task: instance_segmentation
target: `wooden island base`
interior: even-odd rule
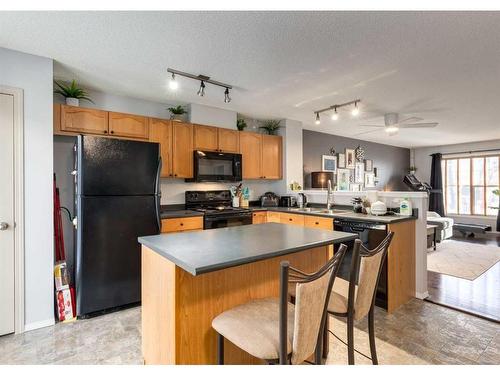
[[[317,247],[286,255],[194,276],[152,250],[142,245],[142,349],[145,364],[216,364],[216,334],[211,325],[212,320],[219,314],[228,309],[254,299],[279,295],[279,265],[282,260],[287,260],[294,266],[306,272],[314,272],[328,261],[328,246]],[[225,362],[229,364],[258,364],[260,361],[237,348],[226,340],[225,349]]]

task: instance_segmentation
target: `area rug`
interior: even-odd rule
[[[427,259],[427,270],[469,280],[474,280],[497,263],[500,259],[500,247],[488,245],[484,245],[452,240],[445,240],[437,245],[437,251],[428,250]]]

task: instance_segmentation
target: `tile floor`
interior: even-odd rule
[[[380,364],[500,364],[500,325],[495,323],[450,309],[415,299],[399,309],[390,316],[382,310],[376,309],[376,327],[377,345]],[[0,337],[0,364],[141,364],[140,315],[140,308],[138,307],[91,319],[57,325],[23,334]],[[347,364],[347,351],[344,345],[330,335],[330,353],[327,364]],[[357,325],[355,333],[356,350],[369,355],[367,324],[366,320]],[[331,326],[336,334],[345,340],[345,324],[339,320],[331,319]],[[371,362],[356,353],[356,364],[367,364]]]

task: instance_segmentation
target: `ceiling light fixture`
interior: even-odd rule
[[[178,86],[178,82],[175,79],[175,73],[172,73],[171,80],[169,82],[169,86],[171,90],[177,90]]]
[[[172,74],[172,78],[169,84],[170,88],[175,90],[178,86],[178,82],[175,80],[176,76],[181,76],[192,79],[200,81],[200,87],[197,93],[200,96],[204,96],[205,92],[205,88],[207,83],[221,87],[225,88],[224,97],[224,102],[228,104],[231,100],[229,94],[229,90],[233,88],[232,85],[213,80],[209,76],[201,75],[195,75],[190,73],[184,72],[169,68],[167,68],[167,72]]]
[[[331,117],[331,118],[333,121],[337,121],[339,117],[339,116],[337,112],[337,107],[334,108],[334,112]]]
[[[204,81],[201,81],[199,91],[198,89],[197,95],[203,97],[205,93],[205,85]]]
[[[224,93],[224,101],[225,103],[229,103],[231,100],[230,96],[229,95],[229,88],[226,87],[226,89]]]
[[[391,134],[395,133],[399,131],[399,128],[396,126],[393,125],[385,127],[385,130],[386,132]]]
[[[353,116],[357,116],[360,112],[358,107],[358,103],[360,103],[362,99],[357,99],[355,100],[339,104],[332,105],[328,107],[315,111],[314,112],[316,115],[316,119],[315,123],[318,125],[320,123],[319,114],[328,111],[334,111],[331,116],[331,119],[335,121],[339,119],[339,115],[337,109],[340,108],[353,105],[355,106],[351,112]]]
[[[359,115],[359,109],[357,105],[357,102],[354,103],[355,107],[352,111],[351,113],[353,114],[351,115],[355,117]]]

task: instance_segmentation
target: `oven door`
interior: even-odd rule
[[[211,229],[227,227],[246,225],[252,224],[252,218],[251,213],[243,213],[245,214],[233,215],[219,215],[209,216],[205,215],[204,222],[204,229]]]
[[[212,152],[196,150],[194,153],[194,178],[186,181],[205,182],[233,182],[242,180],[242,158],[241,154],[226,153]]]

